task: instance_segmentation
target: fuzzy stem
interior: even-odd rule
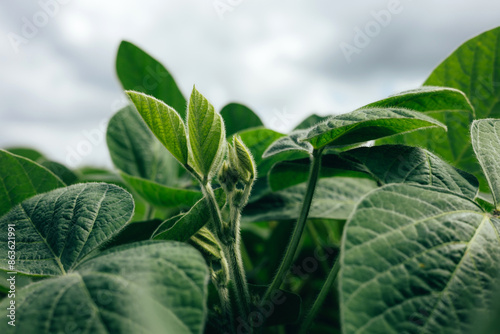
[[[306,192],[302,205],[299,217],[293,231],[292,236],[287,247],[284,257],[276,274],[271,284],[266,291],[260,303],[266,302],[270,297],[272,293],[280,288],[292,264],[305,227],[306,222],[317,182],[321,165],[321,161],[322,149],[317,150],[315,149],[312,154],[312,160]]]
[[[232,223],[231,229],[227,228],[222,219],[220,210],[217,203],[212,189],[209,183],[202,184],[202,189],[204,194],[212,217],[216,228],[216,233],[221,245],[222,251],[227,263],[228,272],[230,281],[230,286],[233,290],[234,300],[232,301],[235,305],[238,312],[243,321],[248,321],[248,316],[250,312],[250,298],[239,247],[240,245],[239,220],[239,211],[233,212],[231,219],[236,219]],[[231,232],[236,224],[234,236]],[[231,200],[231,196],[228,194],[228,200]],[[237,208],[230,208],[232,210]]]
[[[215,195],[211,186],[210,183],[202,183],[201,186],[204,197],[209,209],[209,211],[215,226],[216,234],[223,243],[225,243],[223,239],[225,239],[225,227],[219,207],[215,198]]]
[[[341,254],[339,254],[336,260],[334,265],[328,275],[327,279],[324,284],[312,307],[309,311],[305,317],[300,329],[299,334],[306,333],[308,330],[328,294],[331,290],[333,285],[336,280],[340,267],[340,263],[339,259]]]
[[[232,333],[234,333],[234,318],[232,305],[228,288],[228,282],[229,278],[227,274],[228,272],[228,265],[226,259],[222,256],[221,263],[224,269],[224,277],[222,282],[221,279],[223,279],[216,274],[211,267],[211,276],[212,282],[215,286],[218,293],[221,305],[224,318],[226,322],[223,324],[226,329]]]

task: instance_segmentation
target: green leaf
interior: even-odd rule
[[[493,196],[493,201],[496,208],[498,211],[500,208],[500,168],[499,164],[500,160],[500,138],[499,134],[500,130],[500,120],[494,119],[485,119],[481,120],[477,120],[473,122],[471,130],[472,144],[476,155],[486,177]]]
[[[94,250],[98,248],[119,232],[132,216],[134,205],[131,195],[121,188],[114,185],[100,183],[85,183],[57,189],[28,199],[15,207],[0,219],[0,240],[7,240],[8,224],[15,224],[16,236],[16,271],[30,275],[52,276],[64,274],[70,271],[83,259]],[[0,269],[10,271],[6,256],[0,260]],[[0,251],[7,254],[8,248],[7,242],[2,242],[0,246]]]
[[[357,201],[364,195],[376,187],[376,183],[368,179],[361,179],[336,177],[334,178],[327,178],[319,180],[315,190],[314,199],[310,209],[309,218],[347,219]],[[294,219],[298,218],[300,209],[306,190],[306,183],[288,188],[284,190],[264,196],[258,200],[247,205],[243,212],[243,221],[248,221],[255,222],[260,221],[277,220]]]
[[[476,318],[475,324],[469,334],[497,334],[498,330],[500,327],[500,289],[497,288],[492,306],[487,312],[483,312],[478,314]],[[498,283],[496,287],[500,286]]]
[[[44,155],[40,152],[36,150],[30,148],[22,147],[13,147],[5,149],[13,154],[21,156],[38,163],[41,161],[47,160]]]
[[[432,153],[421,148],[398,145],[382,145],[384,146],[365,147],[359,148],[341,153],[339,156],[351,163],[354,170],[363,171],[370,175],[382,185],[394,183],[410,183],[434,187],[448,190],[467,197],[473,199],[477,196],[479,183],[474,176],[453,167]],[[324,160],[325,164],[332,166],[327,155]]]
[[[309,128],[329,118],[328,116],[321,116],[314,114],[312,114],[309,116],[296,126],[293,130],[304,130]]]
[[[142,93],[127,91],[126,93],[134,104],[137,110],[153,133],[159,140],[182,165],[186,165],[188,160],[188,152],[186,135],[184,123],[178,113],[172,108],[161,101],[151,96],[146,95]]]
[[[119,48],[116,61],[116,69],[118,77],[124,89],[141,92],[155,97],[173,108],[184,118],[187,104],[186,100],[182,94],[170,73],[160,63],[145,52],[130,42],[122,41]]]
[[[140,241],[145,241],[150,239],[153,233],[159,226],[163,222],[159,219],[153,219],[153,220],[134,222],[129,223],[115,236],[107,243],[104,245],[103,250],[118,246]]]
[[[243,105],[235,103],[230,103],[223,108],[220,113],[224,121],[225,126],[226,130],[226,136],[228,137],[240,131],[255,127],[263,126],[261,119],[250,109]]]
[[[469,324],[475,312],[488,309],[492,293],[491,288],[497,274],[500,257],[499,220],[488,215],[475,203],[470,200],[446,191],[403,184],[385,186],[368,194],[357,206],[345,228],[341,256],[340,293],[342,328],[345,333],[464,333],[471,329]]]
[[[396,143],[414,146],[422,146],[437,154],[457,167],[474,173],[477,177],[481,177],[478,165],[469,142],[469,125],[473,118],[474,109],[465,95],[460,91],[448,88],[430,87],[423,87],[416,90],[407,91],[369,105],[366,107],[379,106],[387,106],[408,108],[419,111],[447,125],[448,131],[446,137],[439,128],[431,128],[420,131],[396,136],[378,141],[380,143]]]
[[[113,164],[121,171],[129,175],[156,182],[163,185],[171,186],[176,184],[178,177],[179,169],[179,165],[172,156],[151,132],[146,124],[142,119],[133,106],[127,106],[115,114],[109,122],[106,135],[107,144]]]
[[[423,85],[443,86],[455,88],[464,92],[472,104],[475,110],[475,118],[500,118],[500,26],[491,30],[485,32],[467,41],[456,50],[435,69]],[[449,128],[453,128],[452,123]]]
[[[271,144],[263,154],[263,158],[267,158],[283,153],[301,153],[304,155],[311,155],[313,151],[313,146],[308,142],[304,141],[308,133],[308,130],[295,130],[290,135],[280,138]]]
[[[432,129],[413,134],[404,135],[400,138],[394,138],[397,143],[424,147],[432,151],[458,168],[462,169],[474,174],[480,181],[482,191],[487,191],[487,182],[477,161],[474,156],[469,133],[471,122],[475,119],[500,117],[500,28],[496,28],[479,35],[466,42],[456,50],[435,69],[423,85],[452,87],[465,93],[474,108],[472,112],[467,109],[462,111],[454,109],[425,113],[445,124],[448,128],[447,137],[440,132]]]
[[[323,154],[322,159],[322,164],[320,177],[347,176],[354,177],[371,177],[381,185],[396,183],[411,183],[435,187],[449,190],[473,199],[478,195],[478,180],[472,175],[453,167],[432,153],[420,148],[400,145],[384,145],[370,147],[361,147],[338,153]],[[272,190],[277,191],[306,181],[309,174],[310,159],[301,159],[292,161],[282,162],[275,165],[269,174],[269,182]]]
[[[383,146],[363,147],[341,153],[340,157],[351,164],[352,169],[364,172],[372,176],[380,185],[395,183],[411,183],[434,187],[448,190],[467,197],[473,199],[477,196],[479,183],[474,176],[451,166],[432,153],[423,149],[416,147],[397,145],[381,145]],[[331,164],[327,155],[324,164]]]
[[[121,176],[139,195],[150,203],[156,206],[168,208],[181,207],[188,207],[192,205],[202,197],[201,192],[194,190],[168,187],[155,182],[129,175],[125,173],[120,173]]]
[[[154,233],[152,239],[159,240],[165,240],[186,241],[198,232],[211,218],[208,206],[204,197],[195,204],[192,207],[186,214],[172,218],[164,222]],[[225,203],[225,194],[221,188],[219,188],[214,191],[219,206],[222,207]]]
[[[189,245],[172,242],[149,242],[121,246],[112,249],[79,265],[75,270],[61,277],[48,279],[30,285],[16,293],[16,327],[8,325],[7,320],[0,322],[0,333],[38,333],[42,334],[70,332],[103,334],[114,333],[146,334],[175,333],[202,333],[206,314],[206,307],[208,272],[205,262],[199,253]],[[10,300],[6,299],[0,305],[5,310]]]
[[[12,148],[8,148],[7,151],[14,154],[19,156],[24,157],[48,169],[67,185],[73,184],[79,181],[79,178],[77,174],[67,167],[57,162],[49,160],[41,153],[33,149],[29,148],[17,147]]]
[[[66,185],[71,185],[78,182],[79,180],[77,174],[67,167],[57,162],[48,160],[44,160],[44,161],[38,163],[49,170],[54,174],[60,178]]]
[[[24,200],[41,193],[49,191],[61,187],[66,186],[59,178],[47,169],[37,164],[30,160],[0,149],[0,216],[4,215],[12,208]]]
[[[209,179],[216,173],[222,158],[225,152],[225,130],[223,121],[220,115],[215,112],[214,108],[204,96],[201,95],[194,87],[189,101],[187,125],[189,136],[190,158],[190,164],[199,175],[205,178]]]
[[[203,254],[211,260],[221,260],[223,256],[222,249],[216,238],[209,229],[205,226],[204,226],[196,232],[188,241],[192,245],[197,249]]]
[[[120,186],[124,186],[124,184],[117,173],[104,168],[84,166],[77,169],[76,172],[79,176],[79,182],[101,182],[112,183]]]
[[[341,146],[364,142],[384,137],[429,127],[441,127],[446,130],[445,126],[434,119],[420,113],[406,109],[392,108],[367,108],[332,117],[310,129],[303,139],[305,141],[309,141],[315,149],[319,149],[329,145]]]
[[[360,109],[383,108],[403,108],[423,112],[463,111],[472,112],[473,108],[465,94],[461,91],[456,89],[445,87],[424,86],[419,88],[399,93],[367,105]]]
[[[257,170],[259,177],[264,177],[271,168],[279,159],[275,159],[274,157],[268,158],[263,158],[263,154],[270,145],[278,139],[284,137],[285,135],[266,128],[256,128],[254,129],[246,130],[239,133],[239,135],[242,140],[249,149],[251,153],[257,166]]]

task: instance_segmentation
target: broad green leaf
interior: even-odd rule
[[[120,173],[121,176],[139,195],[150,203],[156,206],[168,208],[177,207],[188,207],[192,205],[202,197],[202,195],[200,191],[168,187],[158,183],[129,175],[124,173]]]
[[[294,128],[294,130],[304,130],[309,128],[329,118],[329,116],[320,116],[315,114],[311,114]]]
[[[376,184],[373,180],[350,178],[336,177],[334,178],[326,178],[319,180],[316,188],[313,202],[310,209],[309,218],[347,219],[354,207],[356,203],[363,195],[376,188]],[[247,205],[243,212],[243,221],[253,221],[251,222],[274,220],[296,219],[299,215],[300,208],[306,192],[306,183],[298,185],[264,196],[258,200]]]
[[[470,325],[474,312],[488,309],[492,293],[491,289],[498,271],[500,257],[499,220],[488,215],[475,202],[447,191],[403,184],[385,186],[366,195],[356,208],[345,228],[341,253],[340,292],[342,327],[344,333],[464,333],[471,329]]]
[[[109,122],[106,135],[107,144],[113,164],[121,171],[129,175],[156,182],[163,185],[172,186],[176,184],[178,178],[179,168],[178,164],[172,156],[151,132],[133,106],[127,106],[115,114]]]
[[[20,289],[32,283],[37,278],[32,276],[28,276],[17,273],[16,276],[15,282],[16,290]],[[10,281],[6,281],[13,275],[5,271],[0,270],[0,292],[1,292],[7,295],[10,289]],[[4,297],[0,295],[0,300]]]
[[[259,177],[264,177],[274,164],[278,161],[280,161],[278,157],[263,158],[263,155],[267,148],[274,142],[280,138],[284,137],[285,135],[266,128],[256,128],[243,131],[239,133],[241,139],[250,150],[257,166],[257,170]],[[295,154],[295,152],[287,154],[285,158]],[[304,154],[300,155],[304,157]]]
[[[215,112],[214,108],[206,98],[193,87],[193,90],[189,101],[187,123],[187,127],[189,135],[190,159],[190,164],[199,175],[205,178],[209,179],[214,175],[225,152],[225,129],[223,121],[220,115]]]
[[[261,119],[250,109],[243,105],[235,103],[230,103],[223,108],[220,113],[224,121],[225,126],[226,130],[226,136],[228,137],[236,133],[250,128],[263,126]]]
[[[119,48],[116,61],[116,69],[118,77],[124,89],[141,92],[155,97],[173,108],[184,118],[187,104],[185,99],[171,75],[162,64],[135,45],[126,41],[122,41]]]
[[[498,211],[500,208],[500,136],[500,120],[494,119],[482,119],[473,122],[471,130],[472,144],[476,155],[486,177],[493,196],[493,203]]]
[[[478,165],[469,142],[469,125],[473,118],[474,109],[463,92],[450,88],[425,86],[418,89],[401,93],[371,104],[365,107],[385,107],[389,106],[401,108],[408,108],[419,111],[447,125],[448,131],[446,135],[438,128],[431,128],[420,131],[396,136],[378,141],[380,143],[398,143],[413,146],[421,146],[437,154],[457,167],[475,173],[479,178]]]
[[[153,239],[158,240],[165,240],[186,241],[194,235],[211,219],[209,209],[207,204],[205,198],[202,198],[184,215],[172,218],[166,221],[154,232]],[[214,191],[219,206],[222,207],[225,203],[225,194],[220,187]]]
[[[442,86],[455,88],[465,93],[473,105],[476,119],[487,118],[500,118],[500,26],[491,30],[485,32],[469,40],[463,44],[441,63],[437,67],[432,73],[423,85]],[[454,124],[450,124],[451,130]]]
[[[438,188],[445,189],[463,196],[473,199],[477,196],[479,183],[475,177],[470,174],[455,168],[444,161],[429,151],[417,147],[413,147],[398,145],[382,145],[384,146],[365,147],[359,148],[341,153],[340,156],[344,159],[352,163],[355,170],[367,172],[370,175],[382,185],[394,183],[405,183],[416,184]],[[326,158],[324,163],[328,163],[328,158]]]
[[[61,180],[49,170],[28,159],[0,149],[0,216],[4,215],[12,208],[24,200],[41,193],[66,186]]]
[[[15,271],[30,275],[51,276],[65,274],[73,269],[87,255],[101,246],[120,231],[132,216],[134,205],[131,195],[121,188],[114,185],[100,183],[85,183],[57,189],[28,199],[15,207],[0,219],[0,240],[7,240],[8,224],[14,224],[16,232],[16,262]],[[10,271],[6,257],[1,257],[0,262],[0,269]],[[8,248],[7,242],[1,242],[0,251],[7,254]]]
[[[38,163],[49,170],[54,174],[60,178],[66,185],[71,185],[78,182],[78,175],[70,169],[67,167],[57,162],[48,160],[44,160],[44,161]]]
[[[475,157],[470,140],[469,128],[473,119],[490,118],[500,118],[500,28],[496,28],[479,35],[466,42],[456,50],[435,69],[423,85],[452,87],[465,93],[474,108],[473,112],[456,110],[427,113],[427,115],[435,118],[447,126],[448,130],[447,137],[436,130],[427,130],[420,133],[405,135],[400,138],[396,138],[398,143],[422,146],[437,154],[459,168],[474,174],[480,181],[482,191],[487,191],[487,182]]]
[[[47,160],[44,155],[40,152],[31,148],[23,147],[8,147],[10,148],[5,149],[13,154],[21,156],[38,163],[41,161]]]
[[[405,109],[393,108],[368,108],[356,110],[352,112],[332,117],[321,123],[311,128],[303,140],[311,143],[315,149],[319,149],[329,145],[341,146],[364,142],[402,133],[430,127],[441,127],[447,129],[444,125],[432,118],[417,112]]]
[[[150,240],[153,233],[159,226],[163,222],[159,219],[153,219],[153,220],[133,222],[128,223],[121,231],[108,242],[104,245],[103,250],[122,245],[129,244],[134,242]]]
[[[159,140],[182,165],[186,165],[188,160],[188,153],[186,133],[184,123],[178,113],[172,108],[156,98],[140,93],[127,90],[127,94],[135,106],[137,110],[153,133]]]
[[[426,150],[420,148],[400,145],[381,145],[383,146],[363,147],[353,149],[340,153],[324,154],[322,158],[322,164],[320,177],[347,176],[363,177],[360,173],[373,178],[381,185],[396,183],[411,183],[446,189],[472,199],[476,198],[478,191],[478,181],[473,175],[457,169],[448,164],[437,156]],[[269,183],[274,191],[286,188],[295,184],[306,181],[309,173],[310,159],[301,159],[293,161],[283,162],[275,165],[269,174]]]
[[[291,152],[298,153],[302,153],[305,155],[311,155],[313,151],[313,146],[308,142],[304,141],[308,133],[308,130],[295,130],[290,135],[280,138],[271,144],[263,154],[263,158],[267,158],[283,153],[287,153]]]
[[[124,183],[120,178],[118,174],[110,170],[104,168],[86,166],[79,168],[75,171],[79,176],[79,182],[101,182],[112,183],[123,187]]]
[[[394,136],[390,138],[386,138],[377,141],[377,144],[400,144],[423,147],[438,155],[458,168],[474,173],[479,178],[478,172],[480,168],[474,156],[470,140],[469,130],[472,119],[472,112],[469,110],[455,110],[445,111],[435,111],[423,112],[424,114],[437,120],[444,124],[447,124],[448,130],[445,134],[440,128],[430,128],[419,131]]]
[[[7,334],[12,333],[35,333],[39,334],[62,333],[93,333],[97,334],[120,333],[126,334],[199,333],[203,331],[206,314],[207,281],[208,271],[204,260],[199,253],[189,245],[172,242],[154,242],[150,241],[113,248],[79,265],[71,272],[60,277],[47,279],[30,285],[16,293],[16,327],[9,326],[5,319],[0,324],[0,332]],[[1,305],[2,309],[6,309],[9,301],[5,299]]]
[[[67,167],[57,162],[48,159],[41,153],[35,150],[30,148],[18,147],[8,148],[7,151],[16,155],[24,157],[48,169],[49,170],[65,183],[65,185],[70,185],[75,183],[79,181],[78,175],[73,171]]]
[[[441,87],[426,86],[399,93],[378,101],[368,104],[360,109],[383,108],[403,108],[423,112],[463,111],[472,112],[473,108],[465,94],[461,91],[453,88]]]
[[[473,330],[468,334],[497,334],[498,330],[500,327],[500,289],[498,288],[500,284],[497,284],[497,289],[495,294],[494,301],[491,308],[486,312],[479,313],[473,326]]]

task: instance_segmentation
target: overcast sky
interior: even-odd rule
[[[94,133],[92,148],[79,155],[79,164],[110,165],[105,141],[98,138],[97,132],[115,112],[123,97],[114,70],[115,53],[121,40],[126,39],[140,46],[163,63],[172,74],[186,96],[194,84],[219,110],[228,102],[239,102],[247,105],[260,115],[267,126],[278,131],[287,131],[312,112],[324,115],[342,113],[397,92],[418,87],[438,64],[463,42],[480,33],[500,25],[500,2],[489,0],[461,1],[442,0],[330,1],[301,0],[279,1],[247,0],[108,1],[86,0],[47,0],[35,1],[1,0],[0,5],[0,147],[25,146],[37,148],[51,158],[67,164],[69,152],[76,150],[86,138],[85,133]],[[368,39],[362,40],[358,31],[368,32]]]

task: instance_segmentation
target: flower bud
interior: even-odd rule
[[[231,160],[235,160],[236,167],[241,179],[246,183],[253,181],[256,175],[256,169],[254,160],[249,150],[239,137],[235,136],[233,140],[234,145],[232,148],[233,152],[229,154],[233,156]]]

